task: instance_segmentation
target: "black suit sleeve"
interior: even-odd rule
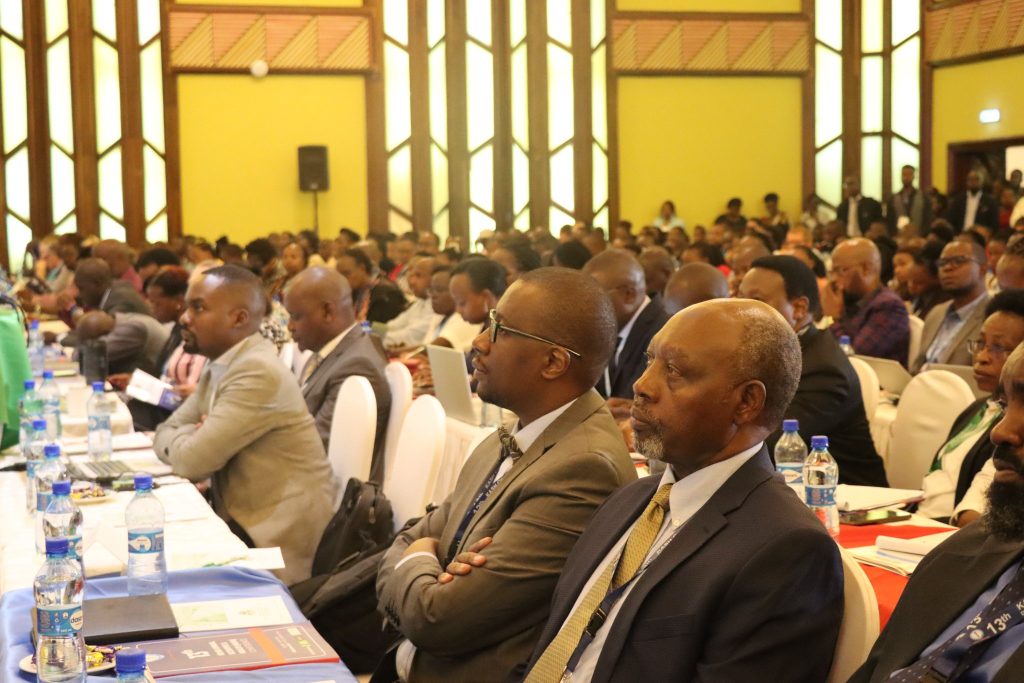
[[[374,322],[386,323],[399,315],[405,308],[407,303],[404,296],[397,287],[375,287],[371,290],[369,307],[367,313],[367,320]]]

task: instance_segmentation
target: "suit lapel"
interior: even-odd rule
[[[965,342],[973,327],[984,319],[984,313],[986,306],[986,302],[978,302],[971,314],[960,326],[956,334],[946,348],[944,352],[945,359],[948,360],[956,350]],[[981,295],[987,298],[987,295]]]
[[[641,312],[630,331],[628,337],[623,341],[622,350],[615,368],[615,373],[610,376],[610,382],[613,394],[624,367],[632,367],[632,360],[641,353],[646,352],[647,348],[640,348],[638,340],[643,339],[656,316],[658,311],[653,298],[645,309]]]
[[[313,371],[310,377],[301,387],[304,398],[313,393],[314,387],[319,391],[329,376],[323,369],[336,363],[357,340],[361,331],[358,326],[351,329],[340,341],[336,346],[319,364]]]

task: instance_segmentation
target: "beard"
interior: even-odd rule
[[[1024,541],[1024,484],[1017,482],[1007,482],[993,481],[987,493],[988,509],[984,519],[987,531],[1001,541]],[[1024,477],[1024,464],[1013,454],[1002,448],[997,448],[993,456],[994,460],[1012,464],[1017,473]]]
[[[847,308],[853,308],[857,306],[861,299],[861,295],[845,290],[844,289],[843,296],[844,306]]]
[[[640,434],[635,434],[635,446],[638,452],[646,458],[650,460],[655,460],[664,462],[664,440],[661,428],[652,426],[642,437]]]

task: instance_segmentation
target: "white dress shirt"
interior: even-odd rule
[[[966,202],[963,229],[966,230],[974,226],[977,211],[980,204],[981,190],[973,194],[969,191],[966,192]]]
[[[434,315],[429,298],[416,298],[406,309],[395,318],[387,323],[387,331],[384,338],[384,346],[407,346],[421,344]]]
[[[648,562],[652,561],[674,537],[677,532],[694,516],[735,472],[759,452],[763,446],[762,442],[728,459],[703,468],[677,481],[671,467],[666,467],[659,486],[672,483],[669,501],[669,510],[640,570],[644,571]],[[603,626],[599,629],[594,639],[584,651],[572,675],[572,683],[589,683],[609,632],[620,608],[636,585],[636,580],[628,585],[609,611]],[[562,628],[610,562],[617,562],[635,523],[624,533],[597,567],[581,591]]]
[[[848,200],[847,233],[850,237],[862,236],[862,230],[859,225],[859,221],[857,209],[859,198],[850,196]]]
[[[964,512],[970,510],[983,514],[987,512],[988,508],[987,492],[994,479],[996,471],[992,458],[988,458],[982,468],[975,476],[968,490],[960,502],[954,509],[952,517],[954,519]]]
[[[481,333],[480,325],[469,323],[456,311],[446,317],[435,314],[423,340],[423,344],[428,344],[439,338],[443,338],[450,342],[453,348],[464,353],[470,350],[474,339]]]
[[[329,356],[351,330],[355,328],[358,323],[354,323],[329,341],[318,351],[313,353],[307,361],[303,368],[300,385],[305,386],[316,370],[325,358]]]

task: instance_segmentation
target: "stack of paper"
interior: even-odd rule
[[[836,487],[835,497],[839,510],[843,511],[862,510],[869,510],[917,502],[923,499],[923,494],[921,490],[898,489],[882,487],[858,486],[841,484]]]
[[[922,557],[928,553],[958,531],[954,528],[953,530],[907,539],[881,535],[876,538],[876,545],[880,550],[895,552]]]
[[[916,568],[923,556],[906,554],[893,551],[882,550],[876,546],[866,546],[862,547],[849,549],[850,554],[859,562],[891,571],[903,576],[910,576]]]

